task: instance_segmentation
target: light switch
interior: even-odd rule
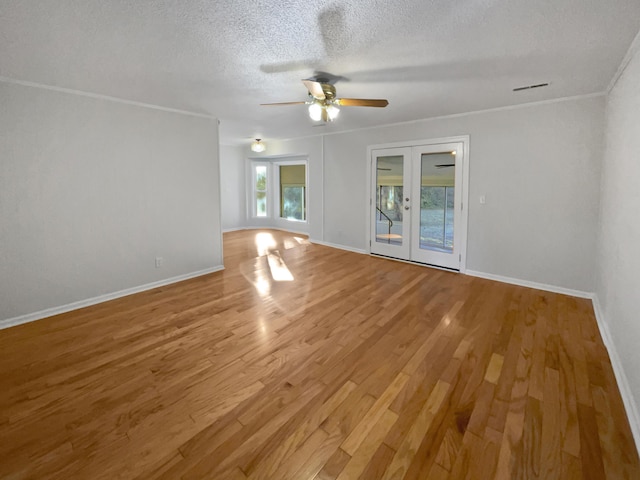
[[[482,195],[478,198],[480,198],[480,204],[486,204],[486,199],[485,195]]]

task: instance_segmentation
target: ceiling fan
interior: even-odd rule
[[[335,86],[330,83],[328,79],[322,78],[315,79],[306,79],[302,80],[309,93],[309,100],[305,101],[261,104],[267,106],[294,105],[305,104],[309,106],[309,114],[312,120],[317,121],[331,122],[337,118],[339,111],[339,106],[387,107],[388,103],[387,99],[365,99],[343,98],[337,98]]]

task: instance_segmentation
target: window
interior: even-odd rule
[[[289,220],[306,221],[306,164],[297,164],[295,165],[279,165],[280,192],[280,217]]]
[[[306,222],[307,218],[307,165],[305,160],[271,159],[267,161],[251,161],[248,169],[250,194],[249,201],[249,213],[254,218],[273,219],[276,225],[286,228],[287,222]]]
[[[256,164],[254,167],[253,183],[254,191],[254,200],[255,216],[260,217],[268,217],[267,202],[267,182],[268,178],[267,165],[261,164]]]

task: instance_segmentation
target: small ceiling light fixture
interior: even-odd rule
[[[258,153],[262,152],[266,150],[266,147],[264,143],[261,143],[261,139],[257,138],[251,145],[251,150]]]

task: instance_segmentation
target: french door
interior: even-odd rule
[[[463,181],[464,141],[394,148],[384,148],[372,150],[371,241],[371,253],[457,270],[460,269],[463,247],[466,240],[463,235]]]

